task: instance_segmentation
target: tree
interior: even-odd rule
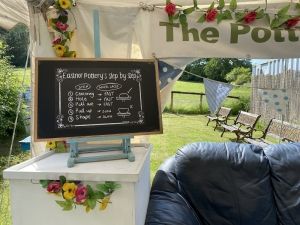
[[[233,58],[203,58],[197,60],[192,63],[187,65],[185,71],[195,74],[196,74],[202,77],[205,77],[216,80],[226,82],[225,78],[227,73],[229,73],[233,68],[238,67],[242,67],[249,68],[251,71],[252,66],[250,61],[249,60],[245,60]],[[200,78],[191,74],[185,72],[183,75],[180,80],[195,81],[202,81],[202,78]]]
[[[226,82],[226,74],[230,72],[233,68],[238,67],[245,67],[250,69],[252,68],[251,64],[249,60],[244,60],[229,58],[211,58],[208,63],[205,65],[204,70],[207,77],[208,78],[219,81]]]
[[[251,81],[251,72],[249,68],[241,67],[235,67],[237,68],[233,68],[230,72],[226,74],[226,80],[229,82],[234,83],[238,85],[242,85],[243,84]]]
[[[18,103],[18,99],[20,87],[18,80],[16,76],[13,72],[13,68],[10,64],[9,59],[6,52],[7,46],[0,41],[0,139],[2,139],[12,135],[15,120],[16,116],[16,112]],[[24,132],[25,130],[24,121],[23,123],[25,114],[22,108],[19,117],[19,122],[17,128],[17,132]]]
[[[185,71],[181,77],[180,80],[187,81],[202,81],[203,79],[192,74],[195,74],[202,77],[206,77],[205,73],[204,72],[204,67],[206,64],[208,60],[209,59],[199,59],[191,63],[186,66]]]
[[[228,65],[226,65],[227,63],[221,59],[215,58],[213,58],[205,65],[204,70],[205,73],[207,78],[214,80],[221,81],[225,81],[225,75],[227,70]]]
[[[6,35],[7,31],[4,29],[0,27],[0,39],[4,39],[2,38]]]
[[[26,59],[27,55],[27,50],[29,42],[29,32],[27,27],[23,24],[18,24],[13,28],[6,33],[3,38],[4,38],[5,43],[9,46],[7,50],[7,54],[12,56],[11,63],[16,66],[19,67],[23,67],[25,64]]]

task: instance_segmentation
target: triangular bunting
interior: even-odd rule
[[[208,103],[211,114],[215,114],[220,107],[222,103],[228,95],[231,90],[232,90],[233,86],[230,84],[225,83],[212,80],[208,79],[205,78],[204,81],[206,98]]]
[[[159,74],[160,84],[160,88],[161,90],[165,87],[175,79],[179,76],[182,71],[181,69],[177,69],[170,65],[164,62],[159,60],[158,63]]]

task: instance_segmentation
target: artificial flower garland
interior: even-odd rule
[[[54,5],[55,13],[56,17],[48,19],[48,24],[54,31],[54,38],[52,41],[52,46],[56,56],[59,57],[68,57],[75,58],[77,54],[76,55],[76,51],[69,49],[69,45],[76,29],[70,29],[70,25],[68,24],[69,18],[70,13],[71,15],[71,9],[76,5],[74,0],[56,0]],[[54,150],[58,152],[67,152],[67,146],[65,141],[48,141],[46,144],[46,148],[49,150]]]
[[[68,23],[71,12],[72,7],[75,6],[75,0],[56,0],[54,6],[53,6],[56,11],[56,17],[54,18],[49,18],[48,21],[49,26],[55,31],[55,36],[52,42],[52,46],[57,57],[70,57],[75,58],[76,56],[76,51],[70,50],[69,47],[70,42],[74,34],[74,29],[70,29],[70,25]]]
[[[48,193],[51,193],[60,196],[65,200],[55,202],[65,211],[69,211],[76,208],[76,206],[81,206],[85,207],[86,212],[95,209],[98,202],[100,210],[105,210],[110,202],[110,199],[113,192],[121,187],[121,185],[115,182],[111,182],[107,181],[105,183],[96,185],[96,189],[94,189],[89,185],[85,185],[80,181],[67,181],[64,176],[60,176],[58,180],[39,180],[42,187],[46,189]]]
[[[291,6],[291,4],[285,6],[278,11],[273,19],[271,21],[269,14],[267,14],[265,9],[257,8],[253,10],[246,9],[243,11],[237,11],[237,0],[231,0],[228,9],[225,9],[225,0],[218,0],[218,5],[216,8],[214,2],[212,2],[208,9],[204,11],[201,11],[198,6],[197,0],[193,0],[193,7],[182,9],[181,10],[181,6],[177,5],[170,0],[166,0],[165,11],[168,15],[170,24],[174,22],[173,21],[178,19],[182,26],[187,25],[187,15],[192,13],[196,11],[200,11],[200,16],[197,22],[199,23],[210,22],[214,22],[216,19],[218,24],[223,20],[231,20],[235,17],[236,22],[242,22],[248,24],[252,23],[256,20],[265,18],[270,25],[271,29],[282,28],[288,29],[295,28],[300,20],[300,3],[294,4],[296,10],[298,10],[298,15],[289,15],[288,12]]]

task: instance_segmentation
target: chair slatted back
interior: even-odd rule
[[[241,110],[235,122],[236,124],[240,123],[239,124],[247,126],[251,128],[254,128],[261,115],[250,113],[242,111]]]
[[[286,140],[294,142],[300,142],[300,126],[296,125],[283,121],[278,120],[276,119],[272,119],[269,124],[264,135],[265,136],[270,134],[272,136]]]
[[[228,117],[231,111],[231,108],[223,107],[221,107],[217,115],[218,116],[220,116],[226,118]]]

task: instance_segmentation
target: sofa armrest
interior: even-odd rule
[[[175,173],[175,156],[168,159],[161,165],[154,178],[152,185],[146,220],[145,225],[150,225],[202,225],[201,224],[193,208],[189,204],[185,198],[180,194],[178,186],[178,182]]]
[[[201,225],[201,224],[196,214],[192,208],[188,204],[184,198],[178,193],[167,192],[163,191],[154,191],[151,193],[145,225]]]

